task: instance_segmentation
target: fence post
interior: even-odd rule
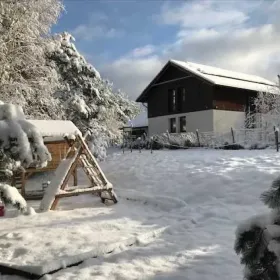
[[[200,146],[200,141],[198,129],[196,129],[196,133],[198,145],[199,148]]]
[[[153,152],[153,137],[151,137],[151,155]]]
[[[130,135],[130,148],[132,154],[132,141],[133,139],[132,134],[132,130],[131,128]]]
[[[123,155],[124,153],[124,126],[123,128]]]
[[[231,126],[231,131],[233,144],[235,144],[235,138],[233,128]]]
[[[276,151],[279,152],[279,131],[276,127],[275,129],[275,137]]]

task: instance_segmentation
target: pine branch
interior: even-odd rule
[[[264,192],[261,196],[260,198],[268,207],[273,209],[280,208],[280,175],[278,178],[274,180],[269,190]]]

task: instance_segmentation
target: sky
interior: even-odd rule
[[[160,70],[169,59],[174,59],[199,63],[261,76],[276,82],[280,69],[280,0],[269,0],[227,1],[219,0],[185,1],[175,0],[171,1],[151,0],[64,0],[65,11],[52,31],[57,32],[67,31],[74,35],[77,48],[100,73],[104,77],[112,81],[116,87],[124,91],[132,99],[136,99],[142,91]]]

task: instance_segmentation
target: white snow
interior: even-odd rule
[[[189,62],[180,61],[176,60],[171,60],[171,62],[209,81],[217,85],[230,86],[228,87],[242,88],[262,92],[268,92],[280,94],[280,91],[276,83],[270,81],[261,77],[241,73],[222,69],[210,66]]]
[[[62,160],[59,165],[55,171],[55,175],[51,180],[51,181],[44,194],[44,196],[41,202],[40,206],[40,210],[45,211],[46,211],[50,210],[51,206],[55,199],[55,195],[59,193],[61,185],[65,179],[68,171],[75,160],[76,160],[77,156],[77,150],[76,153],[72,158]]]
[[[28,218],[24,216],[2,219],[0,231],[0,262],[8,262],[20,265],[28,264],[35,266],[46,264],[39,269],[46,269],[50,266],[62,266],[84,254],[89,255],[113,247],[114,253],[87,260],[79,266],[59,271],[51,276],[52,280],[77,279],[119,280],[142,279],[154,279],[222,280],[226,277],[232,280],[239,280],[243,278],[242,274],[243,268],[238,257],[234,251],[235,231],[239,223],[257,214],[267,212],[267,208],[259,199],[260,194],[269,187],[280,171],[280,154],[272,150],[235,151],[190,149],[191,150],[156,151],[152,154],[148,151],[137,152],[113,153],[101,165],[104,172],[113,185],[119,197],[119,203],[108,207],[101,204],[98,199],[90,195],[64,199],[59,206],[60,211],[43,213]],[[128,247],[126,242],[137,239],[135,246]],[[36,207],[36,203],[32,202],[29,206]],[[12,275],[6,279],[13,279]]]
[[[1,184],[0,182],[0,193],[2,193],[5,198],[11,202],[11,204],[16,205],[14,204],[19,204],[21,209],[24,210],[28,209],[27,208],[27,204],[23,197],[20,194],[16,188],[6,184]]]
[[[34,125],[43,137],[53,136],[54,137],[64,136],[66,134],[75,134],[73,135],[80,133],[79,129],[70,121],[58,120],[29,120],[27,121]]]

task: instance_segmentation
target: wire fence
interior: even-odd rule
[[[140,151],[144,148],[153,150],[153,146],[156,149],[160,148],[183,149],[196,147],[200,147],[218,149],[259,149],[278,146],[278,130],[268,129],[237,129],[231,128],[226,132],[221,133],[219,132],[200,132],[198,129],[196,132],[178,133],[165,133],[151,137],[139,137],[131,142],[127,138],[123,144],[123,145],[130,148],[131,150],[136,148]],[[277,134],[277,141],[276,138],[276,132]]]

